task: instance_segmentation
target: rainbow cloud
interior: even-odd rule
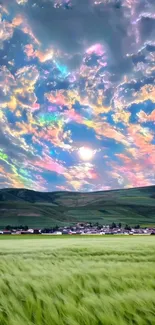
[[[138,1],[133,0],[113,1],[115,0],[83,1],[78,5],[73,1],[54,1],[46,0],[41,9],[38,2],[23,0],[12,0],[0,6],[0,109],[0,187],[23,187],[42,191],[63,190],[88,191],[148,185],[155,184],[155,59],[155,44],[154,40],[155,26],[155,10],[153,2],[142,0],[140,8]],[[78,152],[81,147],[92,148],[94,154],[91,161],[84,162]]]

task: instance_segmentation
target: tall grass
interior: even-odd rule
[[[53,240],[49,239],[5,240],[0,240],[0,325],[119,325],[132,324],[136,325],[155,324],[155,238],[153,237],[111,238],[93,238],[57,239]]]

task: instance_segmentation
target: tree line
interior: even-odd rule
[[[5,230],[10,231],[13,229],[15,230],[19,230],[28,231],[29,228],[28,225],[23,225],[15,226],[7,225],[5,228]],[[129,231],[131,230],[131,226],[127,224],[124,226],[120,223],[117,224],[113,222],[110,226],[109,228],[112,229],[121,228],[119,229],[124,228],[124,229]],[[53,232],[58,230],[59,228],[59,226],[57,225],[53,227],[46,227],[42,230],[45,232]],[[97,222],[98,223],[89,223],[89,226],[90,228],[95,227],[99,230],[104,226],[102,225]],[[134,229],[140,229],[140,225],[136,225],[135,227],[134,225]],[[71,229],[75,226],[73,226],[67,227]],[[81,225],[85,226],[87,225],[83,223],[83,224],[81,223]]]

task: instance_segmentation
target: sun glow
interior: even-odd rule
[[[79,148],[79,152],[78,150],[79,155],[82,160],[87,161],[91,160],[93,157],[95,152],[91,149],[87,147],[83,147]]]

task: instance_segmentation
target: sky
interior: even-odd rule
[[[0,0],[0,188],[26,188],[39,191],[81,191],[85,192],[146,186],[155,184],[155,0]]]

